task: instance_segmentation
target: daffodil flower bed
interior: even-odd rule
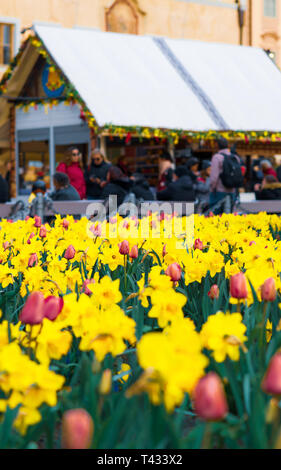
[[[42,443],[48,448],[230,448],[281,448],[281,419],[279,401],[281,393],[281,362],[279,350],[281,346],[280,276],[281,268],[281,219],[274,215],[224,215],[220,217],[179,217],[175,214],[159,217],[157,213],[151,213],[143,218],[117,216],[107,222],[90,222],[86,217],[78,221],[69,216],[63,219],[58,215],[53,225],[42,224],[39,217],[13,222],[2,219],[0,234],[0,448],[38,448]]]

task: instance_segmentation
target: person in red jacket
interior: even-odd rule
[[[86,185],[82,168],[82,162],[81,164],[82,157],[80,151],[77,147],[73,146],[68,149],[66,162],[61,162],[58,166],[56,170],[57,172],[61,172],[67,174],[69,178],[71,184],[77,191],[81,199],[86,199]]]

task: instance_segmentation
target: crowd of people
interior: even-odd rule
[[[53,176],[54,191],[48,193],[48,197],[55,201],[79,200],[83,199],[107,201],[110,195],[116,195],[118,206],[128,199],[128,195],[133,195],[136,202],[159,200],[157,201],[172,201],[195,202],[200,205],[203,211],[216,205],[227,195],[231,196],[232,202],[236,199],[240,189],[243,185],[246,168],[243,159],[237,155],[235,147],[230,148],[226,139],[220,138],[216,141],[217,149],[210,160],[200,160],[193,156],[177,165],[168,151],[164,151],[159,157],[159,173],[158,184],[156,188],[150,187],[146,178],[140,173],[131,173],[122,162],[115,165],[106,160],[100,149],[95,149],[92,153],[89,165],[83,169],[81,151],[75,146],[69,148],[64,162],[59,163]],[[268,200],[281,199],[281,166],[275,170],[269,160],[260,158],[253,161],[252,166],[251,191],[255,192],[257,200]],[[46,194],[47,189],[43,180],[39,179],[33,183],[31,201],[39,191]],[[6,202],[9,197],[6,180],[0,181],[0,193],[3,192],[2,202]]]

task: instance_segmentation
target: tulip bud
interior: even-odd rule
[[[254,241],[250,241],[249,244],[249,246],[256,245],[256,242]]]
[[[127,240],[123,240],[119,245],[119,253],[123,255],[128,255],[129,253],[129,242]]]
[[[33,325],[41,323],[44,317],[44,295],[40,292],[32,292],[29,296],[19,316],[19,320],[23,323]]]
[[[112,373],[110,369],[105,369],[102,375],[102,377],[99,386],[99,393],[103,395],[106,395],[110,393],[112,385]]]
[[[30,219],[30,216],[26,216],[24,220],[27,221]]]
[[[169,276],[173,282],[179,281],[181,277],[181,268],[179,264],[178,263],[174,263],[170,265],[166,268],[165,274]]]
[[[139,246],[135,245],[131,248],[130,255],[129,253],[130,258],[134,259],[138,258],[138,247]]]
[[[68,230],[69,224],[70,226],[70,221],[66,219],[63,219],[62,225],[65,230]]]
[[[163,258],[167,253],[167,249],[166,246],[167,246],[166,244],[163,246],[162,253]]]
[[[5,252],[6,250],[6,249],[10,248],[11,245],[10,242],[6,241],[7,242],[3,242],[3,247]]]
[[[247,284],[245,275],[241,272],[231,276],[230,283],[230,293],[232,297],[239,299],[246,299],[248,295]]]
[[[266,280],[261,287],[261,296],[262,300],[267,301],[274,301],[276,298],[277,293],[276,288],[275,282],[274,278],[271,277]]]
[[[27,244],[31,244],[31,239],[36,235],[32,232],[29,237],[27,241]]]
[[[219,289],[217,285],[215,284],[213,285],[212,285],[209,292],[208,293],[209,298],[213,299],[212,300],[220,298],[219,297]]]
[[[275,395],[281,395],[281,352],[277,352],[272,358],[269,363],[267,370],[263,378],[261,387],[264,392],[268,394]]]
[[[62,420],[62,448],[67,449],[89,449],[91,445],[93,436],[94,428],[94,423],[92,418],[87,411],[81,408],[82,409],[73,409],[68,411],[64,413]]]
[[[40,228],[39,232],[39,236],[42,238],[45,238],[47,235],[47,230],[45,226],[43,224]]]
[[[194,243],[194,249],[197,249],[202,250],[203,248],[203,243],[200,239],[196,239]]]
[[[36,253],[34,253],[30,255],[28,263],[28,267],[32,267],[37,266],[38,262],[38,257]]]
[[[89,283],[90,284],[96,283],[94,279],[87,279],[83,282],[82,291],[82,292],[89,296],[92,295],[92,291],[87,287]]]
[[[64,302],[62,297],[48,296],[44,301],[44,317],[50,319],[48,320],[54,321],[57,317],[63,308]]]
[[[204,377],[199,380],[195,388],[194,393],[194,407],[197,414],[203,419],[209,421],[215,421],[220,420],[224,418],[228,412],[228,407],[224,390],[222,382],[219,376],[214,372],[210,372]]]
[[[35,221],[34,226],[38,228],[41,227],[42,222],[41,221],[41,217],[37,216],[35,216],[34,219]]]
[[[65,258],[69,260],[74,258],[76,253],[75,248],[71,245],[69,245],[65,251],[64,258]]]

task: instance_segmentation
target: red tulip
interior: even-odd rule
[[[65,251],[64,257],[69,260],[74,258],[76,253],[75,248],[71,245],[69,245]]]
[[[45,238],[47,235],[47,230],[45,226],[43,224],[40,228],[39,232],[39,236],[42,238]]]
[[[130,258],[134,259],[138,258],[138,247],[139,246],[135,245],[131,248],[131,250],[129,254]]]
[[[175,282],[180,280],[181,276],[181,268],[179,264],[178,263],[174,263],[170,265],[169,265],[166,270],[165,273],[166,275],[170,276],[171,280]]]
[[[92,441],[94,429],[94,423],[92,418],[87,411],[81,408],[82,409],[73,409],[68,411],[64,413],[62,420],[62,448],[69,449],[86,449],[90,448]]]
[[[247,284],[245,275],[241,272],[231,276],[230,283],[230,293],[232,297],[239,299],[246,299],[248,295]]]
[[[209,292],[208,293],[209,298],[213,299],[212,300],[220,298],[219,297],[219,289],[217,285],[215,284],[213,285],[212,285]]]
[[[29,258],[28,265],[28,267],[32,267],[37,266],[38,262],[38,257],[36,253],[32,253]]]
[[[281,395],[281,352],[277,352],[272,358],[269,363],[267,370],[263,378],[261,387],[264,392],[268,394],[275,395]]]
[[[41,323],[44,317],[44,295],[40,292],[32,292],[29,296],[19,316],[19,320],[24,323],[32,325],[39,324]]]
[[[54,321],[57,317],[63,308],[64,302],[62,297],[48,296],[44,301],[43,311],[44,313],[44,317],[50,319],[48,320]]]
[[[196,239],[194,243],[194,249],[197,249],[202,250],[203,248],[203,243],[200,239]]]
[[[261,296],[262,300],[267,301],[273,301],[276,299],[277,293],[275,282],[274,278],[271,277],[266,280],[261,287]]]
[[[162,253],[163,258],[167,253],[167,249],[166,246],[167,246],[166,244],[163,246]]]
[[[210,372],[204,377],[199,380],[195,388],[194,393],[194,407],[197,414],[203,419],[209,421],[216,421],[220,420],[224,418],[228,412],[228,407],[224,390],[220,377],[214,372]]]
[[[254,241],[250,241],[249,246],[256,245],[256,242]]]
[[[35,216],[34,219],[35,221],[34,226],[38,228],[40,227],[42,223],[41,221],[41,217],[37,216]]]
[[[129,253],[129,242],[127,240],[123,240],[119,245],[119,253],[123,255],[128,255]]]

